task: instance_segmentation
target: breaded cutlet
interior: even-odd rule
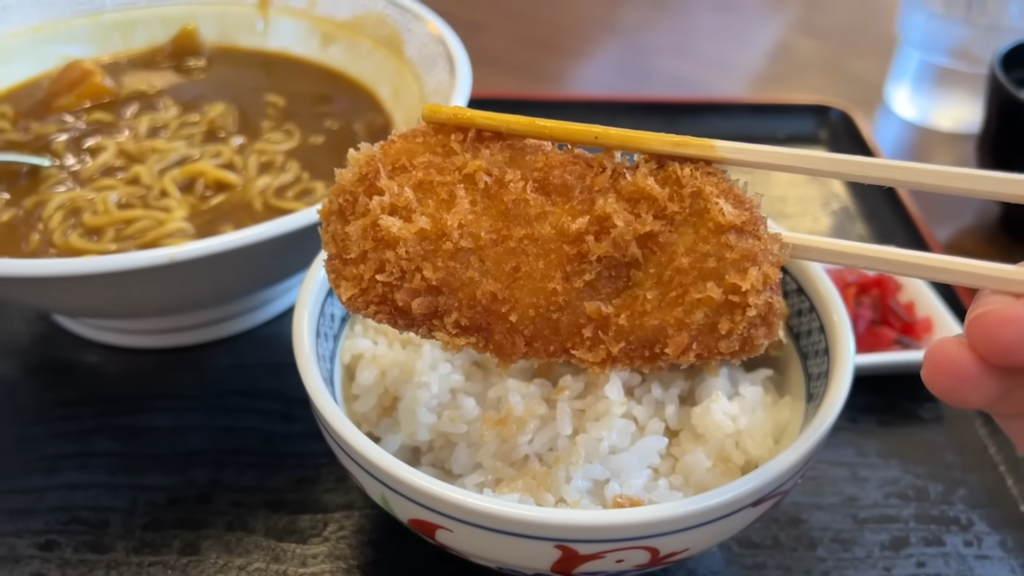
[[[587,368],[652,370],[668,366],[740,361],[759,355],[782,335],[784,316],[780,271],[786,256],[780,235],[770,232],[757,200],[747,195],[724,171],[706,162],[636,155],[631,160],[611,152],[594,154],[545,142],[453,127],[422,125],[351,153],[320,213],[327,274],[335,294],[350,312],[422,337],[437,340],[453,350],[468,348],[510,364],[520,360],[568,361]]]

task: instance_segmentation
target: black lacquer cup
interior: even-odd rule
[[[1024,172],[1024,39],[1004,48],[994,58],[989,72],[984,125],[978,140],[977,161],[980,168],[1011,172]],[[999,225],[1007,236],[1015,242],[1024,244],[1024,205],[1002,203]]]

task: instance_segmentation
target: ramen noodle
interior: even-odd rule
[[[194,26],[182,29],[170,42],[142,53],[100,61],[74,61],[53,73],[0,95],[0,149],[49,156],[56,165],[44,168],[8,164],[0,167],[0,257],[26,258],[97,255],[174,245],[239,229],[313,206],[325,197],[335,168],[345,164],[344,151],[358,143],[383,139],[391,128],[387,113],[367,90],[338,72],[281,54],[205,45]]]

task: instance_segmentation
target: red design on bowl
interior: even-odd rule
[[[689,549],[662,554],[659,549],[651,546],[630,546],[589,553],[583,553],[568,545],[560,544],[554,546],[562,554],[551,566],[550,571],[559,576],[582,576],[596,573],[585,569],[587,565],[596,561],[614,558],[614,564],[625,564],[636,553],[647,556],[638,563],[634,557],[632,566],[623,566],[623,570],[609,572],[614,573],[638,571],[643,571],[665,566],[679,561]]]
[[[413,518],[406,521],[408,527],[443,550],[468,560],[472,560],[461,553],[445,545],[438,540],[438,532],[444,532],[455,533],[450,529],[427,520]]]

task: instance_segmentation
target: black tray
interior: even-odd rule
[[[289,313],[241,337],[193,349],[159,352],[132,352],[96,346],[71,336],[38,312],[0,305],[0,574],[229,575],[318,575],[490,574],[432,547],[391,519],[350,484],[317,429],[291,357]],[[875,574],[1024,575],[1024,564],[1014,553],[1024,549],[1024,515],[989,452],[1006,455],[1002,439],[972,415],[944,408],[932,400],[915,377],[859,378],[845,414],[800,486],[783,504],[732,541],[668,570],[664,574],[787,576],[814,574],[870,575]],[[480,108],[740,140],[811,146],[868,155],[872,148],[846,113],[821,105],[477,101]],[[821,189],[783,177],[779,180],[752,180],[751,187],[764,194],[769,212],[781,225],[797,230],[924,248],[925,242],[899,198],[891,190],[830,183]]]

